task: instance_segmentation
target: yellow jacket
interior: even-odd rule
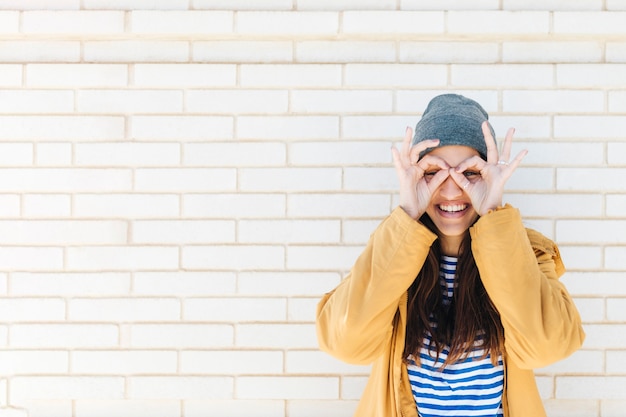
[[[383,221],[372,235],[364,252],[360,255],[348,276],[334,290],[323,297],[317,308],[317,335],[321,349],[346,362],[356,364],[373,364],[370,377],[354,417],[417,417],[417,412],[402,354],[404,347],[407,312],[407,290],[419,272],[436,236],[425,226],[409,217],[399,206]],[[566,357],[580,347],[585,337],[578,312],[567,291],[558,279],[565,272],[556,244],[538,232],[524,228],[518,210],[507,205],[482,216],[470,229],[473,254],[484,285],[500,314],[505,336],[505,382],[503,404],[505,417],[542,417],[546,415],[537,388],[532,369],[545,366]]]

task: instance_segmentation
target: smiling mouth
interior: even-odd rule
[[[456,204],[452,205],[439,205],[438,208],[442,211],[450,213],[454,213],[461,212],[467,209],[468,205],[466,204]]]

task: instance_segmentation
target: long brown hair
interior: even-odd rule
[[[484,357],[491,353],[491,360],[494,365],[503,349],[504,333],[499,314],[484,288],[472,253],[470,235],[468,230],[461,243],[457,264],[453,297],[449,306],[444,306],[439,274],[441,258],[441,249],[438,238],[433,244],[421,270],[408,291],[408,314],[404,355],[404,359],[413,354],[415,361],[419,361],[420,349],[424,347],[435,353],[437,360],[445,346],[449,346],[449,353],[441,368],[466,358],[479,338],[483,341],[479,344],[484,350]],[[424,214],[419,220],[435,233],[440,234],[428,215]],[[431,338],[430,346],[424,346],[424,338],[429,334]]]

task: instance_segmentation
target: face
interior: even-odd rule
[[[444,245],[458,250],[458,246],[465,233],[478,217],[467,194],[452,178],[448,177],[433,194],[429,205],[426,211],[440,232],[440,239]],[[472,147],[456,146],[445,146],[433,149],[429,154],[443,159],[450,167],[454,168],[470,157],[479,154]],[[468,170],[464,174],[469,181],[476,181],[480,176],[479,172]],[[440,167],[433,167],[432,171],[427,170],[425,176],[427,181]]]

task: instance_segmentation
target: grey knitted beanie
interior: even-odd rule
[[[486,160],[487,150],[481,126],[483,121],[488,120],[488,115],[481,105],[473,100],[457,94],[443,94],[432,99],[428,105],[416,127],[412,145],[427,139],[440,139],[438,147],[450,145],[461,145],[470,147],[476,150],[482,158]],[[495,133],[490,123],[489,126],[495,140]],[[431,150],[432,148],[421,153],[420,158]]]

